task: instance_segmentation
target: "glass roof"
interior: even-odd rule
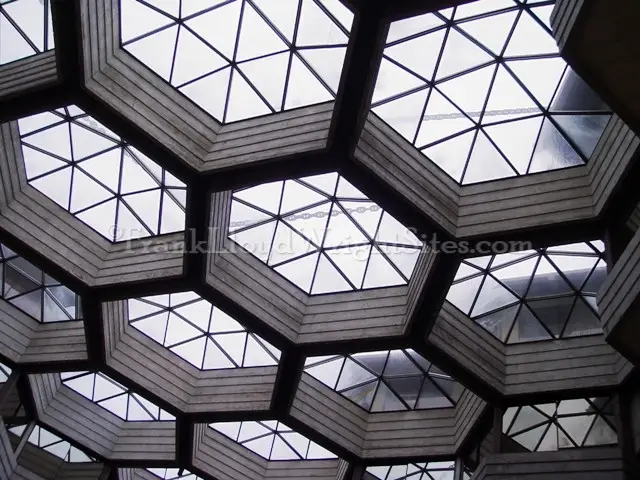
[[[129,323],[135,328],[170,350],[196,367],[204,370],[277,365],[280,358],[280,351],[254,333],[248,332],[242,325],[206,300],[192,292],[183,292],[128,300],[128,309]]]
[[[16,254],[4,245],[0,243],[0,276],[2,277],[1,298],[7,301],[25,313],[37,320],[45,323],[82,319],[80,299],[78,295],[48,275],[42,270]]]
[[[62,383],[81,395],[124,420],[131,421],[173,421],[174,417],[151,402],[123,386],[103,373],[81,372],[67,372],[61,374]]]
[[[165,0],[161,2],[138,0],[121,0],[121,40],[125,49],[219,121],[230,122],[323,102],[335,98],[340,78],[353,16],[338,0],[212,0],[199,1]]]
[[[6,382],[9,376],[11,375],[12,371],[9,367],[1,363],[0,364],[0,383],[2,383]]]
[[[5,64],[37,54],[54,48],[54,38],[53,33],[50,0],[0,0],[0,65]]]
[[[455,180],[467,184],[584,164],[591,155],[610,117],[609,108],[565,63],[552,36],[549,18],[555,1],[534,0],[480,0],[465,5],[395,22],[390,27],[373,98],[372,110]]]
[[[602,333],[596,300],[596,295],[606,276],[606,265],[603,258],[604,244],[600,241],[587,242],[463,260],[446,299],[503,342],[514,343],[580,336]]]
[[[375,412],[428,409],[453,407],[462,393],[462,386],[438,368],[411,349],[360,353],[346,356],[309,357],[304,365],[306,372],[343,396],[368,411]]]
[[[588,398],[567,400],[546,404],[508,408],[503,417],[503,432],[530,451],[553,451],[561,449],[614,444],[618,442],[615,428],[614,409],[612,400],[608,398]]]
[[[209,424],[209,426],[252,451],[268,460],[315,460],[336,458],[335,455],[280,422],[270,421],[221,422]]]
[[[374,478],[382,480],[454,480],[455,466],[455,461],[447,461],[443,462],[413,463],[403,465],[385,466],[373,466],[367,467],[366,471]]]
[[[201,478],[189,472],[188,470],[175,468],[151,468],[146,470],[153,474],[157,477],[164,480],[201,480]]]
[[[64,108],[31,116],[19,120],[26,174],[30,184],[66,210],[111,241],[120,241],[185,230],[186,187],[183,183],[117,135],[75,106]]]
[[[28,439],[28,443],[47,451],[69,463],[83,463],[96,462],[96,460],[72,445],[46,429],[40,426],[36,425]],[[9,428],[10,432],[18,436],[22,435],[27,425],[22,425]]]
[[[314,294],[329,293],[408,284],[422,248],[422,242],[406,227],[372,201],[337,173],[329,173],[315,176],[264,184],[234,192],[229,227],[229,237],[307,293]]]

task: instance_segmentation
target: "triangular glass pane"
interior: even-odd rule
[[[341,201],[340,204],[350,215],[363,230],[373,239],[376,235],[377,230],[383,210],[375,204],[371,202],[363,202]]]
[[[389,352],[389,356],[383,374],[385,378],[396,376],[404,376],[421,375],[422,373],[418,367],[407,355],[403,350],[394,350]]]
[[[154,420],[153,416],[146,410],[132,397],[131,397],[129,401],[128,417],[127,418],[128,421],[149,421]]]
[[[571,67],[567,67],[564,78],[562,80],[552,104],[552,111],[557,112],[582,112],[586,111],[603,112],[607,112],[610,110],[600,97],[591,88]]]
[[[318,259],[319,253],[314,253],[276,267],[275,270],[297,286],[309,294]]]
[[[523,297],[528,289],[531,278],[538,262],[538,258],[536,257],[517,262],[502,268],[492,270],[492,275],[501,282],[518,296]]]
[[[521,308],[514,325],[511,333],[507,342],[509,344],[550,339],[552,338],[539,321],[531,312],[525,303]]]
[[[78,164],[78,168],[82,170],[109,188],[114,194],[118,192],[118,187],[120,179],[120,163],[122,152],[122,148],[116,148],[92,158],[85,160]]]
[[[501,341],[506,342],[509,333],[515,317],[520,307],[518,304],[513,306],[509,307],[479,318],[475,319],[476,322]]]
[[[180,30],[171,79],[172,85],[179,86],[201,76],[219,69],[227,65],[227,61],[199,39],[187,28],[181,28]]]
[[[244,358],[243,367],[248,367],[269,366],[277,363],[263,346],[254,339],[252,335],[248,335],[245,354]]]
[[[477,135],[476,139],[462,183],[466,184],[509,177],[517,174],[517,173],[491,142],[483,131],[479,131]]]
[[[358,199],[369,200],[367,197],[344,177],[340,177],[338,182],[338,186],[336,194],[336,197],[341,200],[352,199]]]
[[[540,320],[556,338],[559,338],[567,321],[576,297],[563,297],[563,298],[543,300],[529,301],[528,305]]]
[[[386,386],[384,382],[380,382],[371,408],[371,412],[379,412],[392,411],[407,410],[407,408],[390,389]]]
[[[512,0],[484,0],[480,2],[472,2],[468,4],[461,5],[456,8],[455,15],[455,19],[458,20],[465,18],[473,17],[479,15],[485,15],[496,11],[514,6]]]
[[[563,333],[563,337],[573,337],[598,334],[602,334],[602,327],[598,318],[590,307],[589,308],[579,296],[578,298]]]
[[[209,330],[210,332],[215,333],[238,331],[246,330],[237,321],[218,308],[213,308],[213,314],[211,324]]]
[[[117,201],[114,199],[90,209],[77,214],[77,218],[81,220],[94,229],[99,233],[111,241],[121,240],[118,234],[113,227],[115,224],[116,209]]]
[[[34,131],[62,122],[63,118],[51,112],[45,112],[25,117],[18,120],[19,129],[21,136],[25,136]]]
[[[242,366],[243,364],[247,333],[231,333],[229,334],[218,334],[214,336],[215,341],[224,352],[234,361],[237,366]]]
[[[431,81],[433,76],[445,35],[446,29],[442,29],[435,32],[405,41],[392,46],[385,49],[385,55],[389,57],[413,72],[417,76],[421,77],[426,81]]]
[[[269,256],[268,265],[276,265],[318,250],[304,238],[292,229],[285,223],[280,221],[278,224]]]
[[[71,160],[71,142],[68,123],[64,123],[38,132],[28,136],[22,140],[27,144],[36,147],[44,151],[67,160]]]
[[[337,92],[341,76],[344,59],[346,52],[346,47],[339,47],[337,48],[318,48],[301,50],[300,52],[303,58],[309,63],[311,67],[324,81],[331,89],[334,96]]]
[[[584,446],[608,445],[618,443],[618,438],[616,432],[611,427],[602,417],[598,416],[593,425],[584,442]]]
[[[558,429],[555,424],[551,423],[547,431],[542,440],[537,448],[537,451],[554,451],[558,450]]]
[[[202,335],[203,333],[189,324],[179,317],[174,314],[170,314],[168,324],[165,344],[168,346],[172,346],[178,343],[184,342],[186,340],[193,339]]]
[[[139,60],[145,65],[165,80],[169,82],[171,73],[173,55],[176,45],[178,29],[177,24],[153,34],[143,38],[125,46],[125,49]],[[135,23],[137,22],[123,22],[123,24]]]
[[[368,245],[361,248],[356,249],[349,247],[338,249],[333,249],[325,251],[325,253],[358,290],[362,284],[371,246]]]
[[[226,68],[188,85],[180,88],[180,91],[217,120],[222,122],[226,106],[227,91],[229,87],[229,83],[231,68]]]
[[[182,207],[177,204],[172,197],[168,195],[166,191],[163,191],[161,222],[159,234],[174,233],[172,232],[184,231],[185,227],[185,213]]]
[[[542,256],[538,264],[530,287],[527,293],[527,298],[544,297],[553,295],[568,294],[574,293],[574,291],[559,274],[556,268],[549,262],[545,256]]]
[[[249,3],[245,3],[242,15],[242,22],[236,58],[237,62],[287,50],[287,46],[271,27],[262,18]]]
[[[341,356],[340,358],[305,369],[307,373],[332,389],[336,389],[336,383],[341,370],[344,359]]]
[[[285,181],[280,211],[283,216],[292,211],[307,207],[326,200],[325,196],[293,180]]]
[[[122,198],[122,199],[132,211],[136,213],[148,228],[151,231],[155,233],[158,231],[158,227],[160,208],[160,200],[161,192],[160,188],[155,190],[126,196]]]
[[[483,278],[481,275],[452,285],[448,291],[446,299],[464,313],[468,315],[482,282]]]
[[[584,440],[596,417],[595,415],[584,415],[582,416],[560,417],[558,421],[560,425],[568,435],[576,444],[579,447],[583,446]]]
[[[90,131],[74,123],[71,123],[71,133],[73,156],[75,161],[79,161],[84,158],[91,156],[117,146],[117,144],[111,140]]]
[[[320,255],[316,275],[311,290],[311,294],[317,294],[333,292],[348,291],[353,289],[338,271],[329,261],[324,255]]]
[[[553,97],[557,89],[566,67],[565,61],[559,57],[552,58],[540,58],[508,61],[507,66],[512,70],[515,75],[533,95],[544,108],[548,108]]]
[[[541,20],[548,29],[551,30],[551,22],[550,18],[553,10],[554,5],[546,5],[548,6],[535,7],[530,10],[537,18]]]
[[[64,209],[68,209],[68,205],[71,185],[71,172],[72,168],[65,168],[34,180],[30,182],[32,186],[59,205]]]
[[[442,83],[438,85],[438,89],[445,95],[461,110],[474,120],[479,121],[486,101],[489,93],[489,89],[495,72],[495,66],[492,65],[460,76],[448,81]]]
[[[558,54],[558,47],[553,37],[536,21],[530,15],[523,11],[520,16],[513,34],[505,52],[506,56],[522,56],[533,55],[554,54]]]
[[[221,423],[210,424],[211,427],[235,441],[238,437],[238,434],[242,424],[241,422],[219,422]]]
[[[362,232],[345,213],[340,207],[338,203],[334,203],[331,212],[331,217],[329,221],[323,246],[326,248],[331,247],[337,247],[349,245],[367,244],[369,241]]]
[[[281,181],[267,183],[246,189],[234,192],[233,196],[255,206],[274,214],[278,214],[283,186],[283,182]]]
[[[91,401],[93,399],[94,375],[86,375],[67,380],[63,380],[64,385],[65,385]]]
[[[423,376],[414,376],[410,377],[389,379],[385,381],[387,385],[395,394],[403,399],[410,408],[414,408],[418,399],[423,381]]]
[[[316,3],[314,0],[302,0],[302,5],[296,41],[296,46],[300,47],[305,46],[310,46],[343,45],[347,44],[348,39],[342,31],[324,12]]]
[[[51,156],[40,152],[24,144],[22,150],[27,178],[29,181],[33,178],[60,168],[63,168],[69,164]]]
[[[130,322],[137,319],[154,313],[158,313],[162,311],[158,305],[146,302],[136,299],[130,299],[127,301],[128,307],[128,318]]]
[[[266,99],[274,110],[278,111],[282,109],[283,98],[290,56],[290,52],[286,52],[242,63],[239,66],[240,70],[246,75],[248,79]]]
[[[423,153],[434,163],[457,182],[461,181],[462,176],[469,154],[469,152],[475,136],[475,132],[471,131],[435,145],[423,150]]]
[[[542,113],[527,92],[518,84],[514,78],[504,66],[499,66],[497,72],[489,97],[485,113],[483,119],[483,124],[494,123],[500,121],[509,120]]]
[[[67,321],[72,319],[66,311],[65,309],[60,306],[45,289],[44,299],[43,310],[42,322],[52,322]]]
[[[580,150],[583,155],[588,158],[592,155],[601,137],[604,130],[610,119],[610,115],[553,115],[552,118],[557,122],[561,129],[567,136]]]
[[[491,276],[486,276],[471,313],[472,318],[478,316],[516,302],[519,299]]]
[[[234,54],[239,24],[240,14],[242,2],[231,2],[222,5],[202,14],[188,20],[184,23],[204,39],[220,53],[230,60],[234,58]],[[210,28],[213,24],[218,28]]]
[[[113,197],[112,193],[105,189],[90,178],[79,169],[75,169],[73,176],[73,182],[71,194],[70,211],[72,213],[91,207],[108,199]]]
[[[207,339],[206,349],[204,353],[204,358],[203,369],[216,369],[235,368],[235,366],[231,360],[226,356],[218,346],[209,339]]]
[[[324,102],[332,99],[333,95],[324,87],[307,67],[302,62],[297,55],[293,55],[291,65],[287,87],[285,102],[285,108],[288,109]]]
[[[260,436],[272,434],[271,428],[268,428],[260,422],[247,421],[242,423],[238,437],[238,442],[244,442],[255,438]]]
[[[124,155],[122,166],[122,178],[120,192],[122,195],[130,193],[138,192],[159,187],[159,183],[146,171],[141,164],[128,155]]]
[[[394,245],[395,246],[379,245],[379,248],[386,256],[401,272],[408,281],[411,278],[417,262],[419,258],[421,249],[417,248],[407,248]]]
[[[607,268],[606,264],[604,260],[600,260],[593,271],[591,275],[586,283],[582,288],[582,293],[589,293],[596,294],[600,289],[603,283],[606,278],[607,272]]]
[[[551,121],[545,119],[542,127],[541,132],[532,160],[530,168],[528,173],[538,172],[559,169],[584,164],[582,159],[566,140],[562,134],[558,131]]]
[[[380,66],[376,81],[373,97],[374,104],[379,101],[390,98],[415,89],[426,86],[425,82],[416,76],[412,74],[383,57]]]
[[[201,337],[196,339],[170,348],[172,352],[181,358],[190,363],[197,368],[201,368],[203,360],[203,356],[205,345],[205,337]],[[208,368],[207,366],[202,368]]]
[[[353,359],[370,370],[377,375],[381,375],[387,361],[389,352],[385,351],[380,352],[366,352],[350,355]]]
[[[288,445],[294,450],[301,459],[304,459],[306,456],[310,441],[300,434],[295,432],[281,432],[280,437],[285,440]],[[272,460],[274,457],[272,453]],[[275,451],[275,444],[274,449]]]
[[[197,2],[192,2],[186,1],[182,2],[181,9],[181,17],[185,18],[212,8],[218,5],[229,2],[227,0],[200,0]]]
[[[379,116],[395,130],[406,139],[410,142],[413,142],[419,127],[422,122],[422,117],[428,92],[427,88],[422,90],[383,104],[373,108],[373,112]]]
[[[271,453],[270,460],[292,460],[301,459],[300,455],[290,448],[290,446],[281,439],[279,435],[275,435],[273,447]]]
[[[267,459],[269,458],[274,438],[274,434],[269,436],[260,438],[255,440],[249,441],[243,444],[245,447]]]
[[[457,73],[471,69],[485,63],[491,62],[494,59],[487,53],[456,30],[450,28],[440,63],[437,70],[437,79],[441,79]]]
[[[441,140],[473,127],[474,123],[468,118],[455,106],[440,93],[436,89],[432,89],[427,105],[424,116],[420,125],[416,144],[419,148]]]
[[[444,408],[453,406],[451,402],[432,382],[430,377],[426,377],[424,381],[416,406],[417,409],[423,409]]]
[[[299,0],[280,0],[276,2],[272,0],[254,0],[253,2],[257,7],[261,11],[266,15],[271,23],[276,27],[278,31],[286,37],[289,42],[293,42],[293,37],[297,15]]]
[[[230,235],[229,238],[261,260],[266,263],[270,253],[271,245],[277,222],[274,221]]]
[[[303,177],[298,179],[308,184],[313,186],[319,190],[330,196],[335,195],[337,182],[339,177],[337,173],[329,173],[307,177]]]
[[[459,26],[485,47],[498,56],[502,53],[508,37],[514,25],[517,15],[517,11],[511,11],[505,13],[482,18],[468,22],[460,23]]]
[[[401,285],[406,284],[406,280],[400,276],[400,275],[385,256],[376,248],[372,248],[371,253],[364,280],[363,288],[374,288]]]
[[[538,444],[545,433],[548,425],[543,425],[536,428],[515,436],[512,438],[517,442],[530,451],[535,451]]]
[[[130,21],[121,21],[121,37],[123,44],[132,39],[172,23],[171,19],[164,15],[136,0],[121,0],[120,9],[121,18],[132,20]]]
[[[112,229],[116,235],[115,241],[122,241],[135,238],[139,238],[151,235],[155,232],[146,230],[147,229],[134,214],[123,202],[119,202],[117,222],[117,229]],[[96,211],[92,209],[88,211]]]
[[[98,374],[93,374],[95,381],[94,391],[92,399],[95,402],[99,402],[105,399],[119,395],[124,395],[125,390],[108,379]]]
[[[349,358],[346,358],[340,374],[339,380],[336,387],[335,387],[337,391],[341,391],[371,380],[377,378],[367,370]]]
[[[598,257],[588,256],[565,255],[549,254],[548,259],[565,275],[576,290],[580,290],[589,275],[598,262]]]
[[[384,211],[380,224],[375,240],[378,242],[382,242],[412,246],[421,247],[422,243],[414,234],[410,229],[406,227],[391,215]]]
[[[521,175],[526,174],[540,130],[543,121],[543,117],[537,117],[528,119],[510,122],[484,127],[485,132],[494,142],[500,150]]]
[[[212,306],[210,303],[204,300],[201,300],[178,307],[173,310],[175,313],[184,318],[197,327],[204,333],[209,331],[209,326],[211,314]]]
[[[24,38],[2,14],[0,14],[0,44],[3,46],[0,49],[0,64],[5,64],[24,58],[28,57],[36,53]]]
[[[131,322],[131,325],[154,340],[161,344],[164,343],[167,321],[168,321],[168,312],[163,312],[159,314]]]
[[[519,411],[510,429],[509,434],[513,435],[539,424],[548,422],[548,419],[537,410],[529,406],[523,406]]]
[[[389,31],[386,42],[389,43],[417,34],[421,32],[425,32],[433,28],[443,25],[443,21],[432,13],[428,13],[426,14],[392,22],[389,28]]]
[[[243,228],[268,220],[272,217],[263,212],[260,211],[240,202],[234,201],[232,203],[229,230],[232,234],[236,230]]]
[[[173,17],[178,18],[180,14],[180,0],[154,0],[154,6],[167,13]]]
[[[231,122],[266,114],[271,112],[266,103],[258,96],[256,92],[247,82],[239,71],[234,69],[232,73],[231,88],[225,118],[225,122]]]

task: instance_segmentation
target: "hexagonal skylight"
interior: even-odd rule
[[[163,480],[201,480],[201,478],[184,469],[172,468],[151,468],[146,470],[154,475],[154,476]]]
[[[480,0],[465,5],[395,22],[391,25],[373,99],[372,110],[456,181],[466,184],[584,164],[592,153],[610,117],[609,108],[565,63],[552,36],[549,19],[555,1],[497,0]]]
[[[463,260],[447,296],[449,301],[503,342],[514,343],[598,334],[602,333],[596,300],[596,294],[606,276],[606,265],[603,259],[604,246],[601,241],[588,242]]]
[[[558,401],[553,403],[530,406],[512,407],[507,410],[503,418],[503,432],[530,451],[546,451],[589,446],[618,444],[612,401],[610,398],[589,398]]]
[[[463,388],[449,376],[411,349],[360,353],[347,356],[309,357],[305,364],[305,371],[346,398],[368,411],[375,412],[427,409],[453,407],[458,400]]]
[[[96,462],[96,460],[72,445],[46,429],[37,424],[29,437],[28,442],[33,445],[51,453],[69,463],[83,463]],[[27,425],[22,425],[9,428],[10,432],[18,436],[21,436]]]
[[[184,230],[186,197],[186,187],[183,183],[117,135],[75,106],[65,108],[28,117],[19,120],[23,154],[28,181],[31,185],[109,240],[114,242],[174,232]]]
[[[196,367],[203,370],[278,365],[281,352],[253,332],[248,332],[242,325],[206,300],[192,292],[183,292],[128,300],[128,308],[129,322],[132,326]]]
[[[234,192],[230,220],[229,237],[307,293],[319,294],[408,284],[422,248],[422,242],[407,228],[373,202],[337,173],[326,174],[264,184]]]
[[[67,372],[61,374],[62,383],[86,398],[126,421],[168,421],[175,420],[174,417],[151,402],[123,386],[103,373],[85,372]]]
[[[335,455],[280,422],[274,421],[219,422],[208,425],[212,428],[268,460],[312,460],[336,458]]]
[[[366,472],[376,479],[383,480],[454,480],[455,466],[455,462],[451,461],[443,461],[445,462],[412,463],[403,465],[385,466],[371,466],[366,469]]]
[[[121,38],[124,48],[219,121],[229,122],[323,102],[335,98],[339,82],[353,16],[338,0],[217,0],[195,1],[167,0],[156,2],[140,0],[121,0]]]
[[[0,275],[2,279],[1,298],[7,301],[35,319],[44,323],[76,320],[81,318],[81,304],[78,295],[57,281],[40,269],[15,253],[0,243]]]
[[[34,55],[54,48],[54,41],[50,3],[50,0],[3,0],[0,4],[0,65],[8,63]]]

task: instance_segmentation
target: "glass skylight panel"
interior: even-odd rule
[[[128,300],[128,310],[129,322],[132,326],[196,367],[204,370],[277,365],[280,357],[280,351],[254,333],[248,331],[235,320],[203,298],[192,292],[182,292]]]
[[[69,443],[41,426],[36,425],[28,439],[29,443],[50,453],[60,458],[69,463],[88,463],[97,461]],[[22,435],[27,425],[22,425],[9,428],[9,432],[18,436]]]
[[[378,412],[427,409],[453,407],[462,393],[462,387],[456,381],[411,349],[360,353],[347,356],[309,357],[305,364],[305,371],[327,386],[366,410],[372,412]]]
[[[2,276],[1,297],[22,311],[40,322],[48,323],[81,319],[80,299],[76,293],[64,286],[40,269],[15,253],[4,245],[0,243],[0,275]]]
[[[121,0],[121,38],[123,48],[222,123],[230,122],[328,101],[336,96],[353,16],[338,0],[244,0],[216,1],[171,0],[158,3],[144,0]]]
[[[5,383],[11,374],[12,370],[7,366],[1,363],[0,364],[0,383]]]
[[[123,386],[103,373],[81,372],[67,372],[61,374],[62,383],[86,398],[126,421],[174,421],[174,417],[151,402]]]
[[[366,472],[378,480],[454,480],[455,468],[455,462],[451,461],[435,462],[412,463],[403,465],[385,466],[373,466],[367,467]]]
[[[383,210],[337,173],[320,175],[264,184],[234,192],[229,229],[229,238],[309,294],[320,294],[408,284],[423,245],[412,231]]]
[[[151,473],[157,477],[163,480],[202,480],[201,478],[189,472],[188,470],[175,468],[151,468],[146,470]]]
[[[0,5],[0,65],[2,65],[34,55],[54,48],[54,41],[50,0],[1,0]]]
[[[466,184],[580,165],[588,161],[611,115],[608,107],[561,58],[549,24],[549,16],[555,1],[527,2],[520,0],[480,0],[465,5],[391,23],[373,98],[372,110],[455,180]]]
[[[446,299],[503,342],[514,343],[582,336],[602,333],[596,299],[596,295],[606,276],[606,264],[603,258],[604,246],[601,241],[588,242],[463,260]]]
[[[565,400],[553,403],[509,408],[503,418],[503,432],[530,451],[553,451],[561,449],[618,444],[612,400],[608,398],[588,398]]]
[[[243,422],[223,422],[213,423],[209,426],[236,442],[268,460],[316,460],[337,458],[332,453],[278,421],[247,421]]]
[[[112,242],[182,231],[185,227],[186,185],[100,123],[75,106],[64,108],[28,117],[19,120],[23,154],[27,178],[30,184],[59,205]]]

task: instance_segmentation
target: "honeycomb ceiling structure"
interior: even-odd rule
[[[501,471],[515,479],[522,464],[629,463],[631,426],[638,424],[637,362],[629,338],[635,338],[633,304],[640,291],[640,204],[637,124],[618,99],[576,56],[569,30],[591,24],[573,21],[571,0],[372,0],[0,0],[0,479],[191,480],[458,480],[495,478]]]

